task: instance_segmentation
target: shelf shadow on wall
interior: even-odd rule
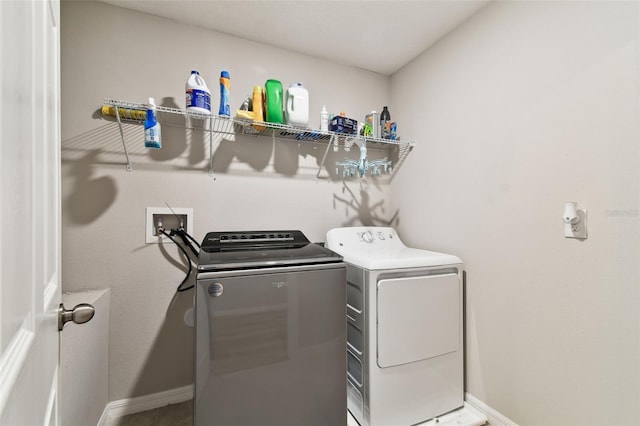
[[[145,148],[145,152],[140,152],[136,149],[138,145],[144,147],[144,127],[142,122],[122,121],[123,131],[127,131],[125,138],[128,150],[133,150],[135,154],[142,154],[147,156],[149,160],[160,163],[167,162],[181,158],[188,148],[189,152],[186,158],[189,165],[201,164],[206,159],[204,130],[208,122],[187,117],[185,122],[185,116],[176,114],[162,113],[160,119],[162,139],[162,148],[158,149]],[[103,115],[101,107],[93,113],[92,118],[111,122],[116,130],[114,142],[122,144],[115,116]],[[176,109],[180,108],[173,97],[164,97],[159,105],[168,108]],[[134,135],[128,132],[132,126],[136,130]],[[140,157],[136,161],[141,161]]]
[[[356,195],[343,180],[342,195],[334,194],[333,199],[334,209],[337,209],[339,204],[344,206],[346,215],[349,217],[346,221],[342,222],[342,226],[354,226],[358,225],[367,226],[382,226],[397,227],[400,222],[399,212],[398,208],[390,217],[385,216],[384,198],[372,204],[369,193],[365,187],[363,182],[360,182],[359,189],[359,195]]]
[[[235,134],[235,140],[221,140],[213,155],[213,172],[228,174],[250,174],[254,172],[265,173],[271,164],[273,168],[273,174],[290,177],[298,175],[305,176],[315,176],[316,164],[309,165],[305,162],[300,166],[300,157],[314,156],[318,149],[310,143],[298,143],[294,141],[276,140],[266,137],[257,137],[249,135]],[[243,168],[241,164],[248,166]]]
[[[67,216],[73,223],[82,224],[87,224],[92,222],[102,215],[114,202],[117,194],[117,187],[114,179],[108,176],[94,177],[94,171],[92,165],[100,154],[100,149],[93,149],[80,158],[75,160],[70,160],[72,164],[69,173],[73,180],[69,194],[63,194],[64,198],[63,203]]]
[[[112,125],[106,125],[61,141],[61,162],[63,166],[62,173],[63,186],[62,191],[62,200],[65,219],[77,224],[88,224],[96,220],[112,206],[115,201],[118,190],[115,179],[110,176],[96,176],[96,164],[126,166],[123,152],[117,152],[117,148],[112,149],[107,141],[112,140]]]
[[[105,117],[99,109],[93,113],[93,119],[105,121],[103,125],[62,141],[61,148],[62,165],[72,165],[65,169],[63,193],[66,218],[74,223],[87,224],[96,220],[115,202],[117,195],[116,179],[108,175],[96,177],[97,170],[107,168],[123,170],[127,167],[127,156],[134,172],[141,170],[166,170],[203,172],[209,169],[209,149],[212,156],[212,167],[214,174],[254,175],[264,177],[291,177],[313,179],[321,171],[321,178],[336,182],[343,178],[335,166],[336,161],[358,158],[358,150],[328,147],[327,142],[285,140],[239,134],[231,135],[216,134],[210,140],[207,132],[197,128],[198,123],[189,123],[190,128],[185,128],[183,116],[165,117],[163,125],[163,148],[157,150],[144,148],[144,131],[139,122],[123,122],[121,128],[115,122],[115,117]],[[344,203],[359,214],[361,222],[368,223],[385,221],[378,213],[364,214],[368,201],[351,194],[351,199]],[[162,106],[177,107],[173,98],[163,98]],[[377,158],[385,154],[369,149],[370,158]],[[122,135],[125,141],[126,155],[123,146]],[[321,163],[324,170],[320,170]]]
[[[235,140],[222,139],[215,149],[213,156],[213,172],[219,174],[231,174],[248,175],[258,171],[263,177],[266,171],[270,171],[267,166],[272,165],[272,174],[280,176],[303,178],[316,178],[320,171],[321,178],[336,181],[343,179],[341,172],[335,167],[336,161],[343,161],[347,158],[357,160],[359,156],[359,149],[354,147],[347,151],[343,146],[338,147],[329,146],[327,142],[323,142],[304,140],[299,141],[239,134],[235,134]],[[386,154],[380,150],[369,149],[369,159],[382,159]]]

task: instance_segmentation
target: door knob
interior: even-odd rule
[[[82,324],[87,322],[91,320],[95,313],[95,308],[91,305],[86,303],[82,303],[77,305],[71,310],[67,310],[61,302],[58,311],[58,328],[60,332],[68,321],[72,321],[77,324]]]

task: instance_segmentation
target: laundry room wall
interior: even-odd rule
[[[497,2],[493,2],[392,77],[392,118],[398,118],[402,130],[418,142],[392,184],[393,206],[401,211],[399,233],[410,245],[456,254],[466,263],[466,384],[468,392],[520,425],[640,425],[639,220],[639,17],[638,2]],[[588,211],[588,240],[564,239],[562,216],[564,202],[575,201]]]
[[[330,179],[316,180],[314,175],[324,152],[318,145],[241,137],[213,140],[215,180],[208,175],[209,141],[200,132],[164,125],[162,150],[152,151],[143,148],[143,128],[137,124],[123,126],[133,170],[127,173],[119,130],[113,120],[104,119],[99,111],[104,98],[146,103],[148,97],[154,97],[159,105],[184,108],[184,86],[191,69],[199,70],[211,89],[214,108],[218,106],[218,76],[222,69],[231,72],[231,109],[236,110],[255,85],[263,85],[268,78],[280,79],[285,87],[300,80],[310,90],[311,127],[318,128],[322,105],[335,114],[342,111],[355,118],[388,103],[390,78],[160,18],[92,1],[63,1],[61,8],[62,152],[63,288],[69,292],[103,288],[112,289],[109,344],[109,400],[114,401],[178,388],[192,383],[193,330],[182,321],[193,300],[193,292],[174,293],[185,274],[184,263],[174,245],[145,244],[145,207],[191,207],[194,213],[194,237],[200,241],[209,230],[301,229],[312,241],[323,241],[328,228],[353,224],[388,224],[397,213],[390,210],[388,185],[375,179],[355,180],[344,185],[335,173],[335,161],[349,155],[357,160],[358,151],[330,153],[327,167],[321,171]]]

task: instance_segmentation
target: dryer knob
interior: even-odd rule
[[[367,232],[363,232],[361,236],[363,241],[367,243],[372,243],[374,238],[371,232],[369,231],[365,231]]]

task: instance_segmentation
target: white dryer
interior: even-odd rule
[[[462,408],[464,403],[463,353],[463,308],[462,261],[456,256],[405,247],[393,227],[350,227],[332,229],[327,234],[327,247],[341,255],[347,264],[347,365],[348,409],[361,426],[405,426],[418,424]],[[469,425],[481,425],[487,420],[476,412],[469,416],[467,412],[453,417]]]

